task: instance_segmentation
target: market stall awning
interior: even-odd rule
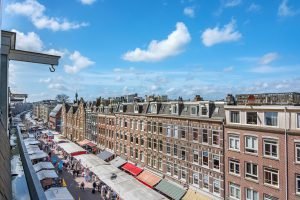
[[[162,178],[147,170],[144,170],[143,172],[139,174],[136,178],[143,183],[148,186],[152,188],[158,183],[162,180]]]
[[[130,163],[127,163],[123,165],[122,168],[123,169],[133,175],[136,176],[144,170]]]
[[[66,187],[52,187],[45,191],[46,199],[49,200],[74,200],[74,199],[71,194]]]
[[[60,135],[54,135],[54,139],[51,141],[54,141],[56,143],[66,143],[70,141],[68,140],[64,137],[65,136]]]
[[[95,143],[91,142],[87,143],[86,145],[92,148],[97,146]]]
[[[164,179],[162,179],[154,188],[163,193],[169,197],[175,200],[180,200],[185,193],[186,193],[186,191],[185,189],[180,187],[168,180]]]
[[[104,160],[106,160],[112,157],[113,155],[114,157],[114,154],[106,150],[101,151],[99,154],[96,155],[101,159]]]
[[[29,156],[30,159],[32,160],[46,158],[48,156],[47,153],[46,153],[42,151],[43,152],[38,152],[34,154],[30,155]]]
[[[111,164],[116,167],[118,168],[125,164],[127,161],[122,158],[118,156],[119,157],[117,157],[110,161],[110,165]]]
[[[213,198],[209,197],[208,196],[195,191],[196,190],[190,189],[189,188],[187,192],[182,199],[183,200],[213,200]]]
[[[50,162],[40,162],[34,165],[33,166],[33,167],[36,173],[37,172],[43,170],[49,170],[54,169],[54,167],[52,163]]]
[[[83,167],[87,168],[91,168],[95,167],[99,165],[108,165],[108,163],[100,159],[95,155],[91,154],[82,154],[80,155],[74,156],[76,160],[80,161],[80,163]]]
[[[86,154],[86,150],[81,147],[78,145],[72,142],[67,142],[69,143],[59,143],[58,146],[63,149],[66,153],[72,156],[84,154]]]
[[[89,141],[91,140],[85,139],[84,140],[77,142],[80,146],[84,146],[88,144],[88,143],[92,141]]]
[[[57,178],[58,178],[58,176],[54,170],[42,170],[38,172],[37,173],[38,178],[40,181],[47,178],[54,178],[52,179]]]

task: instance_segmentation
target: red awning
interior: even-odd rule
[[[80,146],[84,146],[91,142],[90,140],[85,139],[83,140],[78,142],[78,143]]]
[[[123,169],[133,175],[136,176],[142,172],[144,170],[130,163],[126,163],[126,164],[122,166],[122,170]]]
[[[92,148],[96,146],[97,146],[97,145],[91,142],[87,143],[86,145]]]

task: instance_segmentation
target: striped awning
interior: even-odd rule
[[[186,192],[186,190],[168,180],[164,179],[156,185],[155,188],[156,189],[164,194],[169,197],[175,200],[180,200],[182,197]]]

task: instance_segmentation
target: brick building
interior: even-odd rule
[[[56,131],[61,132],[61,116],[62,104],[57,104],[55,108],[50,112],[49,117],[49,128]]]

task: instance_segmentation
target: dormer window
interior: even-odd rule
[[[123,105],[120,105],[120,107],[119,112],[123,112]]]
[[[157,106],[158,105],[155,104],[151,105],[151,113],[157,113]]]
[[[193,106],[189,109],[191,109],[191,115],[197,115],[197,107],[195,106]]]
[[[139,105],[134,105],[134,113],[139,113]]]
[[[201,116],[207,116],[208,114],[208,110],[206,106],[204,105],[202,105],[201,108]]]
[[[172,104],[172,114],[178,114],[178,104],[174,104],[173,106]]]

